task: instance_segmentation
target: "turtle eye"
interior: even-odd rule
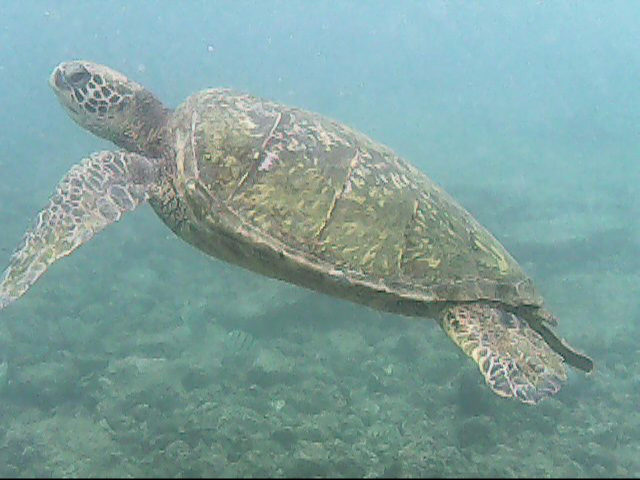
[[[65,78],[67,82],[71,85],[75,87],[81,87],[85,85],[91,79],[91,75],[87,69],[80,65],[75,64],[69,71],[65,72]]]

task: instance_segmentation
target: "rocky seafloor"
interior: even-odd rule
[[[637,406],[640,395],[640,316],[637,227],[624,236],[626,212],[616,208],[611,197],[604,197],[596,203],[609,213],[610,230],[593,230],[586,219],[584,237],[567,237],[564,217],[576,223],[595,215],[583,202],[568,209],[569,201],[559,191],[507,204],[484,189],[459,191],[467,204],[481,204],[489,214],[480,219],[501,236],[535,279],[560,320],[559,333],[596,360],[596,372],[588,377],[573,371],[561,393],[532,407],[494,396],[485,385],[474,364],[459,351],[433,321],[387,315],[270,280],[206,258],[174,238],[149,210],[140,210],[52,268],[26,297],[2,312],[0,329],[0,476],[225,476],[395,476],[634,476],[640,472],[640,417]],[[514,218],[508,225],[501,222],[505,214]],[[564,206],[551,212],[549,205]]]

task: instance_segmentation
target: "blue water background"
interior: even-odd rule
[[[374,312],[262,278],[206,258],[173,236],[147,207],[137,210],[50,270],[23,299],[0,314],[0,361],[5,358],[15,379],[0,394],[0,475],[383,475],[529,475],[628,476],[640,473],[639,355],[640,313],[640,161],[640,6],[634,2],[346,2],[201,2],[32,1],[8,0],[0,3],[0,257],[6,261],[61,176],[91,151],[114,147],[82,130],[69,119],[46,84],[51,70],[62,61],[80,58],[111,65],[147,87],[172,108],[201,88],[225,86],[313,111],[344,122],[394,149],[450,192],[504,244],[536,282],[550,309],[560,318],[559,334],[595,358],[596,372],[588,378],[574,372],[559,396],[533,408],[493,397],[483,385],[476,369],[435,326]],[[239,327],[297,366],[286,372],[301,379],[285,388],[236,372],[256,371],[253,361],[219,360],[216,372],[226,373],[224,388],[213,379],[184,394],[194,361],[205,376],[216,350],[175,333],[185,324],[216,338]],[[116,359],[175,359],[180,351],[180,373],[160,369],[156,380],[134,392],[157,399],[157,385],[179,374],[183,380],[170,409],[127,392],[132,382]],[[313,397],[324,383],[340,382],[351,395],[362,387],[361,405],[383,406],[349,410],[339,402],[320,409],[333,427],[322,426],[316,410],[278,408],[278,399],[295,406],[295,395]],[[197,409],[213,401],[230,419],[186,441],[187,422],[215,422]],[[357,383],[357,376],[396,379],[383,392]],[[415,357],[405,358],[386,339],[418,345]],[[360,373],[327,367],[315,357],[323,355]],[[336,337],[357,339],[342,350],[328,340]],[[150,405],[156,416],[138,412],[140,405]],[[41,373],[25,379],[22,367]],[[306,388],[308,378],[318,379],[310,394]],[[262,420],[240,421],[257,413]],[[250,413],[237,406],[248,400]],[[198,360],[189,360],[198,345]]]

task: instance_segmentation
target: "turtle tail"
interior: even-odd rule
[[[576,351],[567,345],[564,341],[559,338],[543,323],[539,321],[529,321],[529,325],[544,338],[545,342],[558,354],[570,365],[587,373],[591,373],[593,371],[594,365],[593,361],[588,357]]]
[[[469,356],[476,362],[488,385],[493,392],[503,397],[512,397],[528,404],[535,404],[544,398],[556,394],[567,378],[563,356],[555,352],[543,336],[530,327],[527,321],[514,314],[488,304],[458,304],[445,309],[441,318],[442,327],[451,339]]]

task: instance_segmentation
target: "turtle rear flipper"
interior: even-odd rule
[[[104,151],[92,155],[71,169],[59,184],[47,207],[39,213],[34,227],[26,233],[21,244],[14,253],[0,283],[0,310],[25,293],[46,270],[50,265],[63,256],[68,255],[108,225],[119,220],[123,214],[134,209],[148,198],[149,192],[158,181],[159,175],[154,160],[133,153]]]
[[[513,314],[492,306],[483,304],[466,304],[453,306],[446,311],[442,320],[442,327],[452,340],[469,356],[477,363],[489,387],[497,394],[504,397],[513,397],[525,403],[534,404],[546,397],[555,394],[566,380],[567,376],[562,357],[553,351],[541,336],[529,326],[526,321]]]

